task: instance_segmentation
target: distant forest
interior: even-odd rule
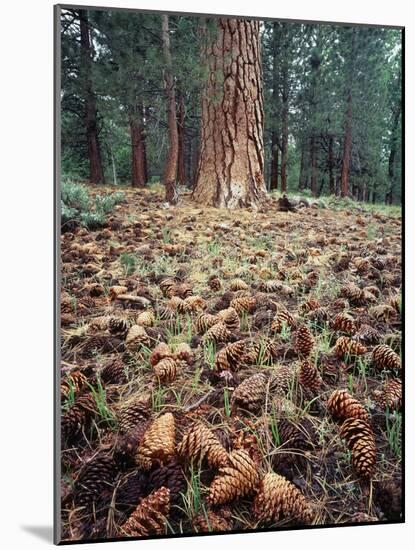
[[[294,22],[233,20],[106,10],[63,10],[61,20],[61,110],[62,178],[99,184],[131,185],[138,188],[157,181],[166,184],[166,198],[174,202],[177,187],[183,186],[206,198],[206,204],[215,200],[203,188],[203,179],[217,178],[217,195],[221,179],[250,169],[252,182],[259,176],[266,189],[317,196],[329,194],[371,202],[400,203],[402,168],[402,30],[389,28]],[[240,99],[246,99],[246,117],[252,116],[258,123],[241,124]],[[246,150],[235,148],[239,132],[246,132]],[[211,142],[211,157],[206,144],[219,127],[218,138]],[[235,169],[234,162],[243,157],[250,162]],[[218,119],[217,102],[222,102],[222,119]],[[235,55],[234,40],[241,54]],[[251,162],[256,150],[259,158]],[[240,98],[233,102],[228,97]]]

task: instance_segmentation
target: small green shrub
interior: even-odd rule
[[[105,195],[96,195],[92,202],[87,188],[83,185],[67,181],[63,181],[61,187],[61,223],[62,227],[73,227],[77,225],[81,225],[90,229],[96,229],[105,225],[106,216],[114,209],[115,205],[123,201],[125,197],[124,193],[118,192]]]

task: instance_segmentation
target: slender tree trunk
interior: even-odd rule
[[[110,154],[112,167],[113,177],[113,184],[116,186],[118,182],[117,181],[117,173],[115,159],[113,152],[112,146],[110,146]]]
[[[356,31],[353,28],[351,41],[350,54],[348,76],[347,106],[346,109],[344,130],[343,153],[341,180],[341,196],[346,198],[349,194],[349,177],[352,143],[352,122],[353,112],[352,108],[353,98],[352,91],[354,71],[354,63]]]
[[[202,125],[200,158],[193,197],[195,201],[210,206],[231,208],[256,206],[265,195],[263,144],[263,103],[259,27],[259,21],[222,18],[217,20],[215,36],[207,32],[206,57],[209,67],[209,76],[202,99]]]
[[[401,110],[400,103],[394,114],[393,123],[391,133],[391,139],[390,152],[388,162],[388,170],[389,188],[384,201],[388,204],[392,204],[393,200],[393,192],[395,181],[395,160],[397,152],[397,147],[398,139],[397,132]]]
[[[281,190],[284,194],[287,189],[287,177],[286,172],[287,168],[288,146],[288,96],[283,94],[283,99],[282,122],[282,141],[281,164]]]
[[[98,136],[97,117],[96,100],[92,83],[92,55],[87,10],[79,10],[80,28],[81,60],[81,71],[84,89],[85,116],[87,145],[90,170],[90,182],[97,184],[104,183],[104,174],[102,165],[101,152]]]
[[[139,107],[132,108],[130,114],[130,125],[131,141],[132,155],[131,182],[133,187],[144,187],[147,180],[146,165],[146,154],[144,133],[142,115],[142,106],[137,106]]]
[[[169,142],[167,157],[164,170],[163,181],[165,188],[165,197],[166,201],[172,204],[177,203],[178,197],[176,185],[176,181],[179,143],[176,116],[176,102],[174,81],[172,71],[172,63],[170,46],[169,25],[168,15],[162,15],[162,39],[164,59],[165,64],[164,73],[165,84],[167,103],[167,114]]]
[[[185,117],[184,98],[181,94],[178,104],[178,159],[177,178],[177,182],[182,185],[186,185],[186,177],[185,154]]]
[[[289,99],[288,64],[288,50],[287,37],[285,36],[283,51],[282,68],[282,132],[281,165],[281,190],[284,194],[287,189],[287,172],[288,144],[288,115],[289,107],[288,103]]]
[[[271,138],[271,159],[270,182],[270,190],[278,189],[278,184],[279,154],[279,149],[278,145],[277,132],[273,130]]]
[[[279,140],[279,132],[276,126],[278,122],[278,115],[277,108],[279,101],[279,69],[280,65],[279,61],[280,53],[280,40],[281,36],[280,31],[280,24],[276,20],[273,24],[273,41],[272,46],[273,52],[272,83],[272,123],[271,146],[271,163],[270,186],[270,190],[278,189],[279,169],[279,149],[280,145]]]
[[[306,185],[306,166],[305,151],[305,147],[303,141],[301,144],[301,155],[300,166],[299,183],[298,188],[299,186],[299,191],[303,191],[305,189]]]
[[[333,167],[334,169],[333,147],[333,136],[329,136],[328,153],[328,158],[329,180],[329,193],[332,195],[336,194],[335,193],[335,183]]]
[[[352,95],[350,90],[348,96],[348,105],[346,113],[345,130],[343,148],[342,168],[341,177],[341,196],[345,197],[349,196],[349,173],[351,156],[352,138]]]
[[[316,146],[316,139],[314,135],[312,135],[310,143],[310,150],[311,172],[311,191],[313,196],[316,197],[317,195],[317,169]]]

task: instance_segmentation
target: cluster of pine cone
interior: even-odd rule
[[[193,532],[226,531],[250,527],[324,523],[317,480],[327,470],[334,484],[336,480],[330,452],[348,454],[342,463],[350,476],[349,457],[358,480],[375,483],[387,476],[380,464],[385,449],[383,420],[402,411],[402,393],[399,331],[399,262],[378,242],[362,257],[358,246],[339,235],[308,237],[304,248],[292,250],[281,244],[266,250],[241,245],[230,247],[241,267],[237,272],[227,267],[227,258],[197,256],[195,243],[163,243],[163,234],[158,232],[154,250],[162,251],[170,261],[159,265],[151,247],[141,245],[142,271],[131,276],[118,275],[101,281],[95,266],[103,243],[109,243],[111,231],[101,230],[96,246],[79,245],[66,233],[63,246],[66,259],[82,268],[82,282],[68,274],[62,301],[63,369],[61,388],[62,416],[63,521],[66,540],[112,537],[143,537],[168,533],[170,528]],[[128,246],[162,219],[157,216],[146,224],[138,222],[120,230]],[[224,243],[232,245],[232,232],[218,224],[215,228]],[[110,244],[110,260],[119,267],[121,251]],[[200,273],[192,274],[192,259],[199,260]],[[81,228],[75,236],[82,241],[90,238]],[[78,328],[74,307],[85,323]],[[330,266],[324,276],[319,274],[321,264]],[[277,236],[282,228],[270,226],[268,230]],[[327,517],[335,517],[338,500]],[[235,234],[242,235],[241,226],[234,225]],[[332,272],[342,283],[329,279]]]

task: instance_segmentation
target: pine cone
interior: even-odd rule
[[[298,378],[301,385],[305,390],[309,390],[314,394],[318,392],[320,388],[322,383],[322,379],[318,370],[316,366],[311,364],[309,361],[303,361],[299,369]]]
[[[212,342],[216,344],[222,342],[230,341],[231,334],[224,322],[218,322],[209,329],[204,335],[202,340],[205,345]]]
[[[73,371],[62,380],[60,386],[61,398],[67,397],[71,392],[73,395],[77,394],[87,387],[88,380],[86,376],[81,371],[77,370]]]
[[[187,306],[187,310],[191,313],[198,313],[202,311],[206,308],[206,302],[202,297],[198,296],[189,296],[184,300]]]
[[[106,335],[101,335],[97,334],[89,338],[82,347],[81,353],[83,357],[88,358],[92,358],[100,353],[113,353],[119,351],[122,347],[122,341],[117,338]]]
[[[279,281],[273,280],[267,280],[269,281],[264,281],[260,284],[259,288],[262,292],[269,293],[275,293],[281,290],[283,284]]]
[[[346,440],[348,447],[352,452],[352,463],[355,470],[358,475],[363,478],[370,478],[373,474],[376,461],[376,446],[373,431],[368,422],[359,418],[348,418],[343,423],[340,430],[340,436]]]
[[[363,301],[364,294],[363,290],[359,288],[356,284],[352,283],[348,283],[340,289],[340,296],[347,298],[350,302],[356,304],[354,305],[358,305]]]
[[[321,324],[325,323],[328,319],[328,314],[327,310],[323,307],[322,307],[315,309],[306,314],[306,318],[313,323],[317,324]]]
[[[305,325],[301,325],[297,331],[296,336],[295,345],[296,349],[300,355],[306,356],[310,355],[315,343],[313,335],[310,329]]]
[[[140,326],[146,327],[150,327],[154,326],[155,322],[155,316],[153,311],[152,310],[148,310],[143,312],[139,314],[136,320],[136,324]]]
[[[218,312],[218,318],[223,321],[229,330],[239,330],[240,326],[240,322],[239,317],[237,311],[232,307],[230,307],[225,309]]]
[[[280,441],[283,446],[284,450],[296,451],[309,449],[311,445],[313,437],[313,429],[312,424],[305,419],[299,422],[294,423],[284,418],[278,422],[278,433]]]
[[[145,475],[141,470],[136,470],[131,473],[127,474],[120,482],[115,495],[116,499],[115,505],[117,510],[124,512],[131,513],[137,506],[140,500],[145,496],[146,490],[146,484]]]
[[[392,378],[387,380],[384,386],[374,392],[374,401],[379,404],[383,408],[387,408],[391,411],[395,410],[400,411],[402,407],[402,381],[396,378]]]
[[[215,434],[206,426],[199,422],[189,428],[183,437],[181,442],[178,447],[177,451],[180,456],[190,459],[201,460],[206,459],[208,463],[214,468],[220,467],[226,465],[228,461],[228,453],[221,444]]]
[[[336,354],[339,358],[343,358],[346,356],[353,356],[362,355],[366,353],[367,351],[366,347],[361,344],[361,343],[346,336],[342,336],[337,339],[334,350]]]
[[[151,365],[153,367],[163,359],[169,357],[173,354],[172,353],[169,346],[165,343],[161,341],[155,348],[152,352],[149,357],[149,361]]]
[[[263,338],[260,340],[253,341],[248,343],[243,359],[243,362],[247,364],[268,364],[272,363],[274,359],[276,359],[278,352],[277,346],[273,340],[269,338]]]
[[[123,406],[120,410],[117,416],[119,433],[125,434],[134,429],[139,425],[144,423],[150,418],[151,412],[148,402],[140,398],[138,398]]]
[[[332,330],[343,332],[350,335],[356,333],[356,326],[353,317],[348,314],[344,313],[338,313],[335,317],[331,323]]]
[[[300,305],[298,309],[299,309],[299,313],[303,315],[308,313],[314,310],[321,308],[321,305],[319,301],[315,299],[310,299]]]
[[[98,455],[83,466],[76,480],[74,488],[74,499],[76,506],[83,507],[89,506],[100,498],[104,492],[108,493],[112,491],[113,485],[117,472],[115,463],[112,458],[106,455]]]
[[[82,394],[76,398],[74,403],[67,411],[63,413],[61,420],[61,426],[62,438],[65,440],[71,441],[80,434],[90,420],[97,412],[95,398],[90,394]]]
[[[156,378],[163,384],[169,383],[176,379],[177,375],[177,362],[174,358],[170,357],[166,357],[156,364],[153,368]]]
[[[269,382],[270,390],[278,396],[283,396],[289,391],[293,384],[294,380],[295,371],[291,367],[283,365],[275,368],[271,373]]]
[[[378,370],[384,370],[382,369],[390,370],[401,370],[401,361],[399,356],[393,349],[386,345],[378,345],[373,349],[372,354],[372,362]]]
[[[227,532],[232,530],[232,521],[231,517],[232,515],[230,510],[222,507],[218,511],[208,510],[204,513],[198,514],[193,521],[193,527],[195,531],[204,533],[211,532]]]
[[[243,497],[254,491],[259,481],[259,477],[257,471],[257,467],[246,451],[242,450],[237,450],[229,454],[229,465],[224,467],[220,468],[219,473],[214,479],[210,486],[207,501],[213,505],[218,505],[230,502],[239,497]]]
[[[153,490],[165,487],[170,490],[170,499],[172,504],[180,502],[180,494],[185,492],[186,488],[186,480],[181,465],[174,459],[165,465],[157,468],[150,473],[148,484]]]
[[[221,282],[219,278],[215,275],[214,275],[210,277],[208,281],[208,286],[214,291],[219,291],[221,288]]]
[[[133,325],[128,331],[125,341],[126,348],[131,351],[139,350],[143,346],[149,347],[150,341],[149,337],[144,328],[144,327],[137,325]]]
[[[245,351],[245,340],[240,340],[233,343],[228,344],[224,347],[216,354],[215,361],[215,369],[220,371],[227,370],[237,370],[242,362]]]
[[[186,343],[180,343],[177,347],[174,354],[174,358],[178,360],[179,361],[183,361],[189,365],[191,365],[195,362],[195,357],[193,352],[189,345]]]
[[[263,403],[265,399],[267,388],[267,377],[261,373],[257,373],[243,381],[234,391],[231,398],[231,404],[232,408],[239,408],[251,411],[256,411]]]
[[[123,384],[127,382],[126,366],[124,362],[120,359],[116,359],[112,361],[102,369],[100,374],[102,382],[105,384]]]
[[[191,313],[191,308],[189,304],[183,299],[178,296],[173,296],[169,301],[167,304],[168,309],[169,309],[173,312],[178,312],[176,313],[182,314]]]
[[[220,321],[219,316],[213,315],[206,313],[201,313],[197,318],[195,322],[195,329],[197,333],[202,334],[206,332],[217,323]]]
[[[129,329],[129,325],[127,319],[111,316],[108,321],[108,330],[112,335],[119,336],[123,339],[127,334]]]
[[[368,413],[361,403],[353,397],[346,390],[336,389],[331,395],[327,403],[327,408],[330,414],[335,418],[340,420],[344,420],[348,418],[357,419],[368,421],[369,417]]]
[[[175,286],[174,290],[174,294],[184,300],[189,297],[193,294],[193,290],[191,286],[187,283],[183,283]]]
[[[119,432],[114,449],[114,458],[120,466],[124,469],[135,465],[135,458],[140,444],[149,425],[150,421],[148,420],[137,424],[125,433]]]
[[[165,487],[161,488],[151,493],[148,497],[144,498],[121,528],[123,535],[134,537],[140,536],[159,535],[164,533],[166,524],[166,519],[170,511],[170,493],[169,489]]]
[[[297,487],[282,476],[276,473],[270,472],[262,479],[259,491],[254,500],[253,513],[258,520],[264,523],[276,523],[284,520],[298,524],[307,524],[311,523],[313,516],[312,510],[304,497]]]
[[[162,280],[159,286],[164,296],[170,298],[173,296],[173,290],[176,284],[175,278],[167,277],[166,278]]]
[[[172,413],[165,413],[157,418],[150,426],[145,433],[136,457],[136,464],[144,469],[149,469],[155,463],[162,463],[171,458],[174,454],[175,434],[175,422]]]
[[[372,307],[369,311],[370,315],[375,319],[380,322],[388,322],[393,321],[397,319],[397,313],[395,309],[391,305],[387,304],[382,304],[377,306]]]
[[[233,291],[244,290],[248,290],[249,287],[247,283],[245,283],[242,279],[236,278],[238,279],[233,279],[230,283],[230,290]]]
[[[359,331],[355,335],[355,339],[365,344],[369,345],[374,344],[378,344],[381,337],[380,333],[375,329],[368,325],[365,324],[361,325]]]
[[[240,297],[235,298],[230,302],[230,306],[234,308],[239,316],[241,316],[246,313],[252,313],[256,306],[256,301],[254,297],[250,296],[248,297]]]
[[[293,328],[296,326],[296,322],[293,316],[287,311],[284,310],[277,313],[271,324],[271,330],[278,333],[282,331],[284,326],[287,327]]]

